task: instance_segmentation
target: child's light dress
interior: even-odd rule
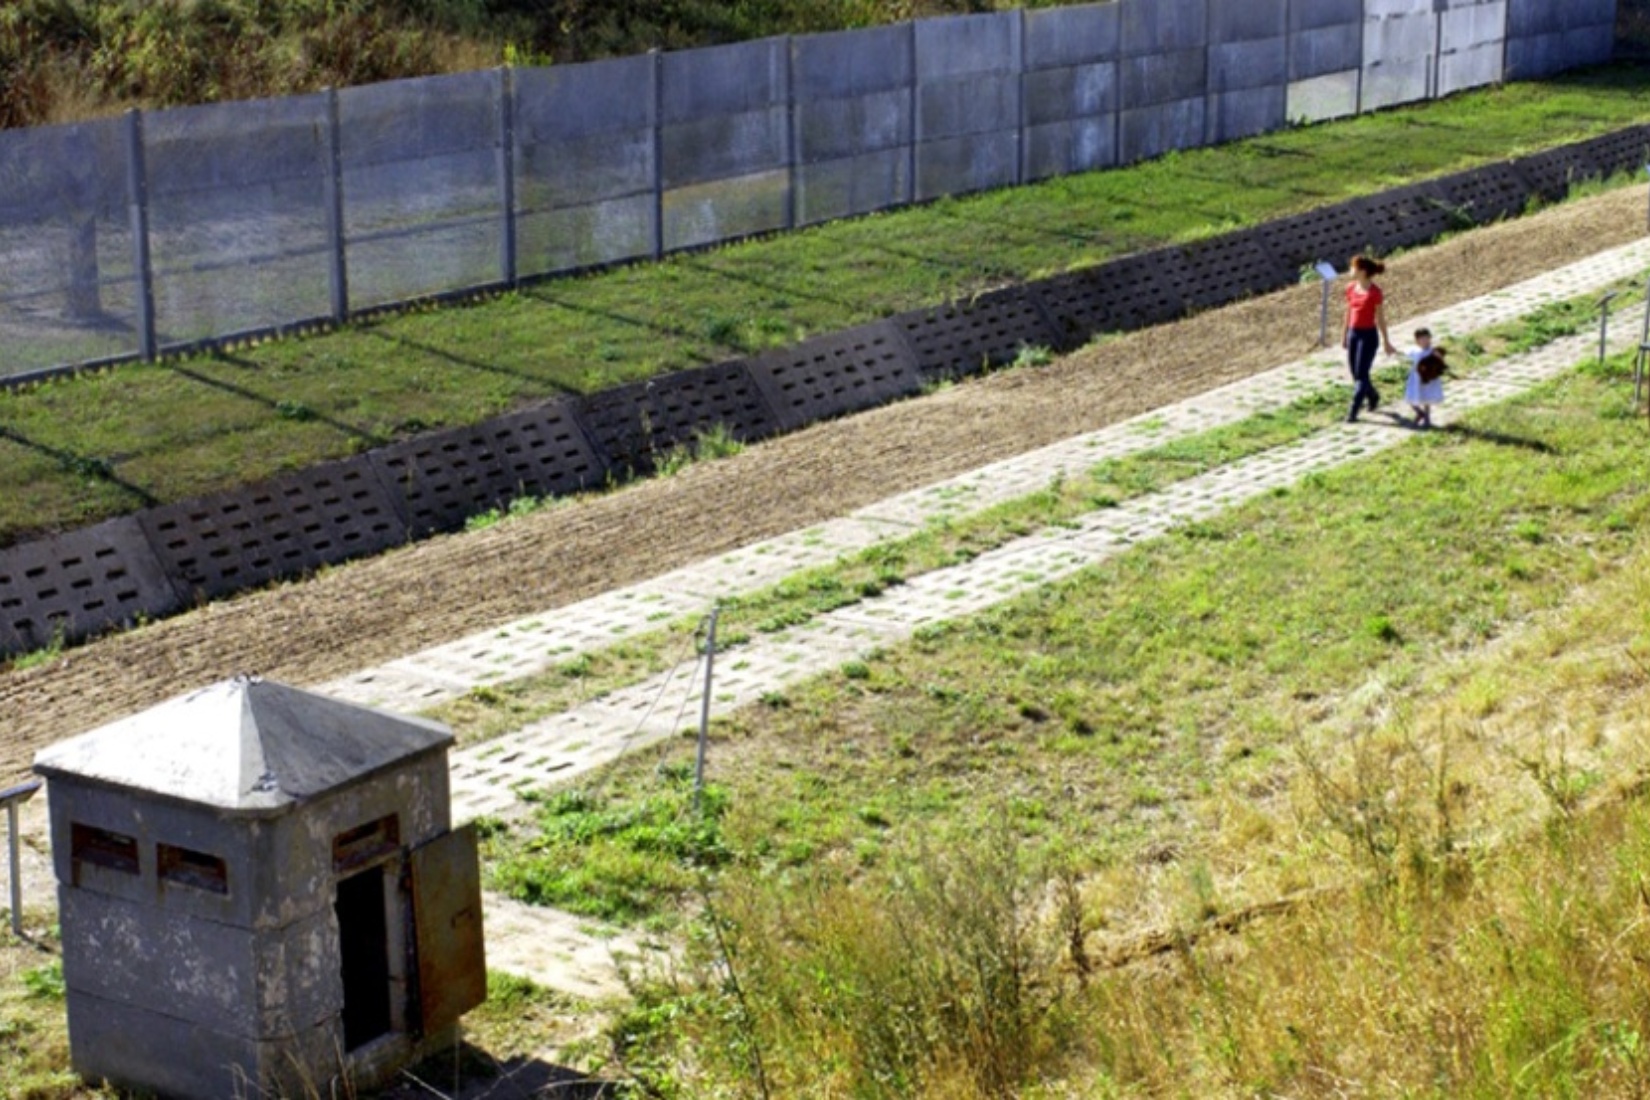
[[[1413,348],[1407,354],[1412,366],[1406,382],[1404,399],[1407,403],[1418,406],[1440,404],[1444,403],[1443,382],[1441,376],[1430,382],[1422,383],[1418,369],[1419,362],[1427,355],[1430,349]]]

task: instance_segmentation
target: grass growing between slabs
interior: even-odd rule
[[[1634,1075],[1647,989],[1629,953],[1589,955],[1590,946],[1639,935],[1632,873],[1608,879],[1617,848],[1647,843],[1643,815],[1580,812],[1615,777],[1644,764],[1640,736],[1650,731],[1650,501],[1642,419],[1629,418],[1620,357],[1362,464],[1311,476],[1299,487],[1153,542],[1068,582],[941,630],[714,724],[715,860],[661,852],[631,825],[636,808],[673,796],[682,814],[688,744],[636,755],[576,798],[547,800],[533,829],[489,839],[495,882],[545,899],[566,875],[599,899],[605,875],[625,878],[631,914],[694,913],[720,980],[646,986],[640,1008],[615,1033],[632,1066],[686,1095],[753,1094],[759,1072],[785,1081],[784,1095],[1004,1095],[1053,1075],[1082,1085],[1044,1095],[1327,1094],[1361,1080],[1407,1095],[1561,1095]],[[1340,900],[1257,936],[1253,970],[1243,943],[1182,948],[1166,968],[1104,976],[1102,941],[1146,928],[1190,929],[1259,901],[1327,888]],[[687,1062],[675,1041],[744,1055]],[[1558,917],[1567,903],[1586,918],[1573,938]],[[1502,921],[1486,935],[1479,912]]]
[[[1329,387],[1231,425],[1166,442],[1125,457],[1101,461],[1079,476],[1059,479],[1040,492],[972,512],[967,511],[966,495],[958,497],[955,514],[931,523],[914,536],[885,541],[830,564],[804,570],[769,588],[726,598],[721,604],[718,649],[733,652],[751,639],[806,625],[819,615],[871,599],[921,574],[961,563],[1045,527],[1071,522],[1083,515],[1161,490],[1237,460],[1300,440],[1339,421],[1345,412],[1345,390]],[[697,659],[701,619],[684,619],[566,659],[544,674],[473,689],[464,696],[425,712],[453,728],[461,744],[477,744]],[[1519,319],[1439,341],[1452,350],[1453,377],[1469,377],[1485,365],[1574,334],[1595,323],[1600,292],[1548,304]],[[1408,367],[1386,366],[1375,374],[1390,403],[1396,403]],[[1643,293],[1624,282],[1616,309],[1631,309]]]
[[[320,336],[271,342],[155,365],[136,365],[0,394],[0,542],[81,524],[348,455],[432,428],[472,423],[547,396],[594,391],[670,370],[741,355],[1017,280],[1038,277],[1166,242],[1197,237],[1645,120],[1641,75],[1615,67],[1558,80],[1477,91],[1441,101],[1174,155],[1150,163],[931,204],[580,278],[540,284],[463,308],[416,308]]]

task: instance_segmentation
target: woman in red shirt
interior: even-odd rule
[[[1347,422],[1355,422],[1364,403],[1372,411],[1379,405],[1379,396],[1370,379],[1377,350],[1382,348],[1388,356],[1396,354],[1387,332],[1383,292],[1372,279],[1385,271],[1384,264],[1361,255],[1353,258],[1351,264],[1352,283],[1346,289],[1347,310],[1343,334],[1343,346],[1348,352],[1349,367],[1356,386]]]

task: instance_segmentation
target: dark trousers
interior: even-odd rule
[[[1353,396],[1349,416],[1355,417],[1366,400],[1371,410],[1378,404],[1378,394],[1371,381],[1371,373],[1376,355],[1380,346],[1379,331],[1374,328],[1350,330],[1348,349],[1348,363],[1356,387]]]

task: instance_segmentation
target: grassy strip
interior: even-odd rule
[[[1154,162],[874,216],[578,279],[548,282],[459,309],[413,309],[325,336],[270,342],[153,366],[138,365],[0,394],[0,542],[67,527],[345,456],[422,430],[474,422],[548,395],[589,392],[670,370],[747,353],[1014,280],[1037,277],[1169,241],[1194,238],[1515,153],[1569,141],[1646,118],[1639,73],[1608,69],[1562,80],[1479,91],[1443,101],[1169,156]]]
[[[965,516],[933,522],[911,537],[883,542],[824,566],[804,570],[767,589],[729,598],[721,603],[719,649],[731,652],[754,637],[804,625],[819,615],[875,597],[917,575],[955,565],[1043,528],[1071,521],[1098,508],[1114,506],[1246,457],[1302,439],[1336,422],[1345,412],[1345,394],[1328,388],[1232,425],[1178,439],[1127,457],[1098,463],[1080,476],[1057,481],[1043,491]],[[609,647],[580,655],[540,675],[482,687],[424,713],[453,727],[460,744],[478,744],[659,673],[693,656],[693,639],[702,622],[694,617],[627,638]],[[1596,319],[1600,292],[1544,306],[1523,318],[1446,341],[1457,352],[1452,359],[1457,375],[1466,378],[1489,363],[1576,333]],[[1386,367],[1376,375],[1389,394],[1402,384],[1407,368]],[[1615,309],[1628,309],[1643,293],[1624,281]]]
[[[1178,806],[1225,769],[1270,769],[1284,734],[1363,683],[1412,684],[1438,655],[1480,644],[1625,553],[1650,502],[1636,458],[1638,425],[1599,415],[1624,411],[1620,388],[1587,374],[1383,458],[1381,464],[1312,475],[1302,489],[1186,529],[1039,595],[964,622],[927,631],[912,645],[769,701],[768,706],[719,724],[721,740],[740,746],[722,781],[739,784],[731,801],[750,808],[748,859],[784,865],[805,862],[824,850],[857,851],[873,861],[888,826],[924,827],[977,802],[976,783],[1015,789],[1011,814],[1026,831],[1070,838],[1104,836],[1096,855],[1160,841]],[[654,781],[635,766],[608,783],[613,798],[646,797]],[[557,848],[557,859],[600,860],[603,853]]]
[[[1593,1095],[1642,1078],[1640,1024],[1648,1007],[1641,872],[1650,818],[1636,810],[1583,820],[1576,807],[1649,742],[1650,598],[1642,422],[1630,415],[1620,356],[1367,463],[1311,476],[1301,487],[1166,538],[1010,606],[928,633],[913,643],[720,724],[711,767],[720,784],[720,877],[705,898],[715,979],[649,988],[615,1037],[654,1087],[693,1096],[765,1075],[779,1095],[1332,1095],[1335,1088],[1418,1096]],[[1090,950],[1095,929],[1196,922],[1260,896],[1352,881],[1371,884],[1253,935],[1251,950],[1183,948],[1168,970],[1100,976]],[[536,851],[496,849],[500,879],[635,866],[620,833],[560,844],[581,808],[550,803]],[[605,814],[659,793],[661,784],[638,763],[607,780]],[[1550,827],[1503,857],[1483,845],[1533,815]],[[732,1051],[728,1058],[683,1060],[690,1050]]]

